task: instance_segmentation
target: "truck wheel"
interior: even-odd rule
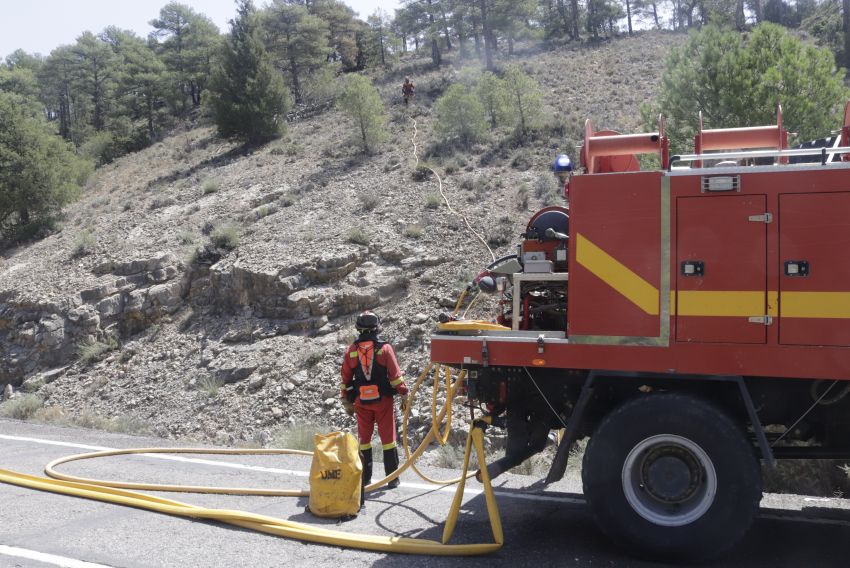
[[[624,404],[610,413],[600,424],[591,437],[585,452],[582,473],[584,492],[597,523],[612,540],[633,554],[669,561],[699,561],[718,555],[735,545],[749,528],[757,512],[761,496],[760,468],[753,449],[745,434],[724,412],[701,400],[682,394],[666,393],[639,397]]]

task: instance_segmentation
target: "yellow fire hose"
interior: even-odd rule
[[[242,511],[206,508],[127,490],[132,489],[160,491],[275,496],[307,496],[310,492],[302,490],[235,488],[148,484],[80,478],[57,472],[54,468],[60,464],[90,458],[129,454],[171,453],[267,455],[274,454],[312,455],[311,452],[281,449],[264,449],[141,448],[95,452],[64,457],[53,461],[45,467],[45,472],[56,479],[42,478],[0,469],[0,481],[24,487],[135,507],[173,515],[214,520],[266,533],[317,543],[374,551],[434,555],[474,555],[485,554],[498,550],[504,542],[501,523],[485,460],[482,428],[474,422],[467,437],[462,476],[444,481],[433,480],[420,473],[414,464],[434,438],[441,444],[446,443],[451,427],[451,405],[465,377],[465,372],[461,372],[455,381],[451,382],[451,370],[447,367],[445,371],[447,402],[440,412],[436,412],[440,367],[429,364],[411,389],[410,401],[434,368],[434,393],[432,397],[432,426],[418,448],[411,454],[407,442],[407,426],[411,403],[404,410],[402,438],[406,461],[400,468],[385,478],[368,486],[365,491],[372,491],[388,483],[410,466],[426,481],[442,484],[459,483],[445,525],[441,542],[403,537],[391,537],[348,533]],[[456,524],[467,478],[475,474],[468,471],[473,446],[475,447],[494,543],[448,545]],[[444,419],[446,423],[444,434],[439,431]]]

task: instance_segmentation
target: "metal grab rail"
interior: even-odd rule
[[[707,160],[725,160],[751,158],[769,158],[803,156],[821,156],[821,164],[825,165],[829,156],[836,154],[850,154],[850,146],[844,146],[840,147],[803,148],[799,149],[777,150],[759,150],[728,152],[722,152],[702,154],[693,154],[675,155],[671,157],[668,171],[672,170],[674,162],[689,162]]]

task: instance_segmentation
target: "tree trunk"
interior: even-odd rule
[[[844,49],[845,67],[850,70],[850,0],[842,0],[842,5],[843,9],[842,12],[844,37]]]
[[[655,29],[661,29],[661,25],[659,19],[657,6],[657,2],[653,1],[652,0],[651,4],[653,16],[655,27]]]
[[[575,41],[579,41],[580,37],[579,32],[579,15],[578,0],[571,0],[571,24],[572,28],[571,33],[572,39]]]
[[[494,70],[493,57],[493,38],[488,17],[487,10],[486,0],[479,0],[479,7],[481,14],[483,32],[485,59],[485,68],[489,70]]]
[[[473,15],[471,19],[472,27],[472,31],[476,56],[479,60],[481,57],[481,38],[478,29],[478,18]]]
[[[755,18],[756,23],[759,23],[763,21],[763,16],[761,0],[752,0],[752,6]],[[846,7],[846,2],[845,5]],[[846,25],[845,28],[846,30]]]
[[[146,97],[146,103],[147,123],[149,135],[149,141],[152,143],[154,140],[155,135],[154,124],[154,97],[149,93]]]
[[[565,34],[570,32],[569,20],[567,16],[566,7],[563,0],[557,0],[557,8],[558,14],[561,19],[563,23],[563,28]]]
[[[438,35],[434,30],[435,19],[432,10],[431,12],[432,0],[427,0],[428,8],[429,26],[428,35],[431,36],[431,54],[432,62],[435,66],[439,66],[441,63],[441,55],[438,40]]]
[[[294,56],[290,56],[290,67],[292,78],[292,88],[296,104],[302,102],[302,97],[300,87],[300,82],[298,77],[299,71]]]
[[[630,0],[625,0],[627,16],[628,32],[629,36],[633,35],[632,19],[631,10],[631,4]]]
[[[440,6],[442,18],[443,30],[445,38],[446,44],[446,50],[449,51],[453,50],[448,26],[446,14],[443,3],[441,1]]]

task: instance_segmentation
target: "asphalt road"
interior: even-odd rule
[[[460,559],[375,553],[300,542],[214,523],[198,521],[0,484],[0,567],[171,567],[362,566],[455,567]],[[537,479],[508,475],[498,478],[497,500],[505,533],[505,547],[491,556],[462,559],[464,567],[507,566],[649,567],[662,565],[634,560],[612,546],[594,525],[574,479],[567,479],[541,492],[530,487]],[[850,501],[842,499],[817,500],[794,496],[767,495],[763,503],[762,515],[744,541],[726,557],[702,567],[850,567]],[[369,494],[365,512],[347,523],[318,519],[305,512],[306,499],[275,497],[248,497],[190,494],[160,494],[168,498],[204,506],[244,510],[358,533],[409,536],[439,540],[454,489],[436,489],[411,473],[404,474],[400,489]],[[61,465],[60,471],[83,476],[148,482],[260,487],[306,488],[309,458],[282,456],[195,456],[183,461],[171,457],[121,456]],[[102,448],[125,448],[175,445],[163,440],[0,420],[0,468],[41,476],[44,465],[55,458]],[[471,481],[452,543],[492,542],[490,529],[480,485]],[[449,478],[453,472],[429,470],[436,477]]]

